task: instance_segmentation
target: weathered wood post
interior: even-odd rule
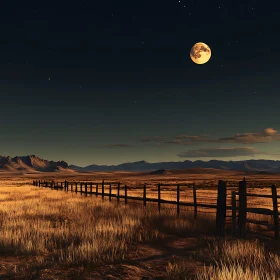
[[[104,179],[102,182],[102,200],[104,200]]]
[[[246,183],[245,176],[242,182],[241,180],[239,183],[239,218],[238,225],[239,237],[244,238],[246,237],[246,210],[247,206],[246,187]]]
[[[41,181],[39,179],[39,187],[41,187]]]
[[[120,182],[118,183],[117,194],[117,200],[119,203],[120,199]]]
[[[96,196],[98,196],[98,182],[96,185]]]
[[[83,182],[80,182],[80,193],[82,196],[82,190]]]
[[[158,184],[158,210],[160,213],[160,202],[161,198],[160,193],[160,184]]]
[[[68,190],[67,189],[67,181],[65,179],[64,184],[64,191]]]
[[[180,210],[180,186],[178,183],[177,188],[177,216],[179,216]]]
[[[194,208],[194,217],[196,220],[197,216],[197,201],[196,190],[196,186],[193,182],[193,194]]]
[[[85,196],[87,196],[87,183],[85,183]]]
[[[144,184],[143,197],[143,201],[145,207],[146,205],[146,184]]]
[[[92,185],[94,184],[90,183],[90,194],[92,197]]]
[[[111,201],[112,189],[111,183],[109,186],[109,201]]]
[[[125,185],[125,204],[127,204],[127,185]]]
[[[226,209],[226,184],[224,181],[220,180],[219,179],[218,186],[218,191],[217,204],[216,223],[216,227],[217,235],[219,236],[223,236],[225,232],[224,233],[225,227]]]
[[[277,194],[277,190],[275,185],[272,185],[271,187],[272,193],[273,211],[274,226],[275,238],[277,241],[279,238],[279,216],[278,209]]]
[[[236,195],[235,191],[232,191],[232,233],[234,237],[236,234]]]

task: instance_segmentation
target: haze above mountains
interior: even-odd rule
[[[117,165],[95,165],[95,164],[84,167],[73,165],[68,165],[68,163],[64,161],[51,161],[42,159],[35,155],[29,155],[27,156],[18,156],[14,157],[6,156],[0,156],[0,171],[5,171],[14,172],[18,171],[25,172],[45,172],[74,171],[80,172],[109,171],[126,171],[153,172],[159,170],[176,170],[192,168],[209,168],[221,170],[241,171],[270,172],[276,173],[280,172],[280,161],[270,160],[255,160],[233,161],[222,161],[218,160],[202,161],[201,160],[193,161],[188,160],[180,162],[167,162],[149,163],[145,161],[140,161],[129,163],[125,163]]]

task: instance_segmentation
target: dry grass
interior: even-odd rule
[[[0,222],[1,226],[0,237],[0,250],[8,254],[35,256],[31,263],[19,265],[12,270],[7,268],[6,274],[24,277],[30,277],[31,271],[37,272],[43,268],[50,267],[57,265],[68,267],[82,265],[86,267],[92,267],[105,263],[114,263],[125,259],[132,245],[150,241],[161,238],[165,234],[176,233],[181,234],[205,231],[213,232],[214,228],[213,220],[202,217],[194,222],[192,213],[185,212],[177,219],[174,209],[162,209],[160,216],[155,206],[148,204],[145,210],[142,206],[134,207],[122,204],[118,205],[114,202],[104,201],[95,198],[87,197],[61,191],[53,191],[49,189],[41,189],[31,186],[19,184],[20,188],[14,184],[10,185],[6,182],[0,186]]]
[[[201,234],[213,235],[215,231],[215,215],[198,213],[198,219],[194,221],[192,208],[180,207],[180,218],[176,217],[176,210],[163,204],[159,215],[156,204],[148,202],[146,209],[139,203],[117,204],[114,198],[112,202],[98,198],[67,192],[34,187],[27,184],[26,180],[12,180],[0,181],[0,251],[9,256],[13,255],[27,257],[21,262],[12,266],[4,264],[0,268],[0,277],[10,277],[14,279],[41,279],[44,270],[56,267],[68,269],[77,268],[73,277],[49,278],[45,279],[82,279],[83,273],[78,272],[78,268],[91,269],[114,265],[128,260],[131,252],[138,244],[152,244],[168,235],[173,235],[177,237],[195,236],[199,239]],[[280,263],[278,253],[269,252],[259,242],[239,241],[220,241],[216,240],[210,243],[207,255],[197,252],[203,264],[209,262],[211,266],[207,266],[194,276],[190,276],[190,267],[193,263],[193,259],[174,259],[166,263],[161,268],[166,271],[166,279],[239,279],[279,279]],[[217,190],[204,187],[200,189],[198,185],[197,198],[199,203],[215,203]],[[247,204],[257,205],[271,205],[271,199],[255,198],[250,197]],[[162,199],[176,200],[176,192],[167,186],[162,193]],[[192,201],[192,188],[181,189],[181,201]],[[127,195],[137,195],[142,196],[142,189],[130,188]],[[249,224],[248,230],[258,232],[265,228],[259,225]],[[252,219],[260,220],[267,219],[271,222],[271,217],[249,214]],[[156,188],[147,188],[147,197],[156,197]],[[251,191],[257,193],[268,193],[264,188]],[[216,181],[207,181],[211,187],[216,186]],[[230,223],[227,227],[227,232],[231,232]],[[129,186],[135,183],[126,182]],[[142,279],[140,278],[124,278],[128,279]]]
[[[213,240],[209,246],[209,252],[212,259],[212,264],[209,266],[204,266],[204,269],[198,272],[193,278],[197,280],[238,280],[242,279],[259,280],[267,280],[280,279],[280,256],[279,258],[280,251],[276,254],[268,251],[258,240],[251,241],[231,240],[233,241],[223,240]],[[189,266],[187,262],[182,262],[179,264],[174,261],[173,263],[169,262],[166,269],[170,279],[190,279],[185,277],[189,270]]]
[[[200,274],[198,274],[197,279],[201,280],[206,279],[229,280],[246,279],[259,280],[280,279],[280,259],[279,255],[270,252],[264,248],[264,245],[257,240],[253,241],[242,241],[238,240],[236,241],[228,241],[218,242],[210,247],[210,251],[216,263],[216,265],[206,269]]]

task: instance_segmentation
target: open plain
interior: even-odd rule
[[[226,228],[226,237],[222,239],[215,236],[215,211],[208,211],[198,208],[197,218],[195,220],[192,207],[182,206],[180,216],[176,217],[176,207],[163,204],[159,215],[157,204],[148,202],[145,208],[141,202],[130,201],[125,205],[122,200],[118,203],[114,197],[111,201],[94,196],[85,196],[77,193],[32,186],[32,180],[78,181],[105,182],[119,182],[128,186],[129,195],[142,196],[143,184],[147,183],[147,197],[157,197],[156,184],[174,184],[175,185],[162,188],[162,199],[175,200],[176,194],[174,190],[176,184],[193,183],[197,186],[197,200],[214,205],[217,199],[217,186],[218,180],[228,181],[228,186],[234,188],[244,176],[251,188],[247,192],[270,193],[270,189],[265,187],[280,183],[280,174],[223,171],[214,169],[189,169],[169,171],[157,174],[130,172],[105,172],[79,173],[74,171],[64,172],[39,172],[21,173],[1,172],[0,191],[0,264],[0,279],[278,279],[280,268],[280,243],[276,240],[264,238],[255,234],[266,230],[262,225],[248,225],[248,235],[246,240],[238,240],[231,235],[230,223]],[[250,198],[249,204],[270,208],[272,204],[270,200],[265,198]],[[181,201],[192,201],[192,188],[181,188]],[[263,219],[260,215],[252,214],[250,218]]]

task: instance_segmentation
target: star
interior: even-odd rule
[[[49,76],[48,80],[50,81],[51,79]]]

